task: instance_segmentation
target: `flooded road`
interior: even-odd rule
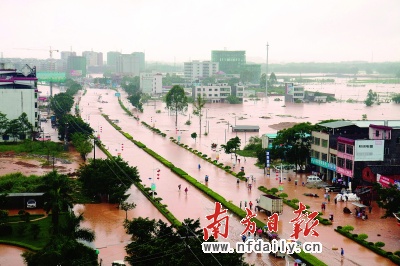
[[[248,101],[240,105],[218,104],[206,104],[202,121],[202,132],[208,131],[208,136],[203,135],[195,141],[190,137],[191,133],[199,131],[198,117],[191,115],[191,106],[185,116],[179,114],[177,131],[174,124],[176,118],[168,113],[164,103],[156,102],[155,106],[145,105],[145,110],[140,119],[168,134],[163,138],[153,133],[132,118],[126,115],[120,107],[112,90],[89,89],[81,102],[82,118],[90,123],[100,136],[101,140],[113,155],[119,154],[133,166],[137,166],[143,183],[148,186],[155,180],[158,195],[179,220],[189,217],[195,219],[200,218],[202,227],[209,224],[205,217],[213,212],[213,201],[186,182],[175,175],[168,169],[138,148],[119,133],[102,117],[99,108],[112,119],[120,119],[119,126],[126,132],[203,183],[205,174],[210,176],[208,186],[215,191],[238,206],[240,201],[254,201],[262,193],[256,188],[261,185],[271,188],[279,186],[279,182],[273,174],[269,177],[264,176],[263,170],[254,167],[255,159],[249,158],[236,166],[245,166],[246,175],[252,175],[257,178],[252,190],[248,190],[245,183],[241,181],[238,187],[234,177],[171,142],[168,137],[180,137],[182,142],[216,159],[217,153],[211,150],[211,143],[222,144],[236,135],[241,138],[243,148],[251,136],[260,136],[265,133],[274,133],[278,130],[274,125],[284,122],[316,122],[327,119],[343,118],[350,119],[361,119],[362,114],[367,114],[369,120],[378,119],[397,119],[400,112],[400,105],[389,103],[371,107],[367,107],[362,103],[296,104],[285,104],[281,101]],[[385,250],[396,251],[400,245],[400,227],[396,226],[394,221],[377,219],[383,212],[375,204],[367,222],[351,216],[343,215],[342,210],[346,203],[339,202],[336,206],[332,202],[327,205],[326,216],[332,212],[335,218],[333,226],[318,225],[319,238],[300,238],[301,241],[319,241],[323,243],[324,252],[315,256],[329,265],[382,265],[395,265],[388,260],[368,250],[333,231],[335,226],[351,224],[355,227],[354,233],[368,233],[368,241],[381,241],[386,243]],[[129,238],[123,231],[122,222],[125,217],[125,212],[117,209],[114,205],[94,205],[76,206],[75,211],[84,211],[86,220],[83,225],[96,230],[96,247],[100,249],[100,257],[107,266],[114,260],[124,257],[124,247]],[[311,210],[319,211],[324,191],[295,185],[284,178],[290,176],[304,181],[307,176],[290,173],[283,173],[283,190],[291,198],[296,198],[311,206]],[[161,215],[136,188],[132,187],[129,191],[131,200],[139,205],[133,210],[128,212],[128,218],[141,216],[159,219],[163,219]],[[279,235],[288,239],[293,229],[289,221],[295,217],[291,208],[285,206],[279,222]],[[271,260],[269,255],[257,256],[253,254],[246,254],[246,261],[260,265],[284,265],[284,260]],[[230,243],[240,241],[239,235],[244,228],[233,215],[230,219]],[[232,133],[230,125],[260,125],[260,133]],[[232,165],[231,155],[219,153],[219,161],[227,165]],[[346,254],[344,263],[340,261],[339,251],[331,249],[334,247],[344,247]],[[178,183],[189,189],[188,196],[178,190]],[[312,198],[304,196],[306,192],[318,193],[321,198]],[[259,220],[267,221],[267,216],[263,213],[258,213]],[[96,158],[105,158],[101,151],[96,148]],[[155,169],[160,169],[160,179],[156,178]],[[100,94],[106,103],[96,102]],[[184,125],[190,118],[192,125]],[[202,167],[200,172],[196,166],[200,163]],[[123,103],[128,107],[127,100]],[[94,157],[92,152],[88,157]]]

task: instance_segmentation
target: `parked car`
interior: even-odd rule
[[[36,140],[41,141],[51,141],[51,136],[49,135],[45,135],[43,136],[44,135],[40,136],[37,138],[36,139]]]
[[[27,208],[36,208],[36,201],[33,199],[29,199],[27,202]]]
[[[307,183],[309,183],[322,182],[322,179],[320,177],[312,175],[311,175],[307,177]]]

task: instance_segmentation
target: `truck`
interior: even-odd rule
[[[283,199],[279,197],[271,195],[265,194],[263,196],[262,194],[258,200],[258,204],[256,207],[259,211],[264,210],[268,216],[269,216],[275,213],[280,214],[283,212]]]

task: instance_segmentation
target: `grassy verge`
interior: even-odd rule
[[[33,251],[37,251],[43,248],[50,240],[51,235],[49,229],[51,226],[51,215],[43,219],[35,220],[37,221],[15,223],[11,223],[5,224],[11,226],[13,232],[9,235],[4,236],[0,236],[0,243],[8,244],[25,248]],[[34,238],[30,228],[35,224],[39,225],[40,232],[36,240]],[[13,220],[14,218],[9,217]],[[19,216],[16,217],[19,219]]]
[[[43,142],[37,141],[26,140],[19,143],[8,143],[4,142],[0,143],[0,152],[14,152],[15,154],[24,156],[31,157],[30,155],[38,155],[47,156],[48,154],[52,157],[53,156],[63,158],[67,158],[70,156],[64,152],[63,144],[50,141]]]
[[[335,231],[348,238],[369,249],[377,254],[387,258],[398,265],[400,265],[400,256],[400,251],[395,252],[396,254],[391,253],[393,252],[388,252],[382,249],[379,246],[378,241],[377,243],[369,242],[364,239],[360,238],[361,235],[353,234],[346,230],[341,226],[338,226],[335,230]]]

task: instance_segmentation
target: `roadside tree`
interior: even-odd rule
[[[386,210],[385,214],[381,218],[394,217],[393,213],[397,213],[400,212],[400,204],[399,206],[400,198],[400,192],[396,186],[391,185],[387,188],[383,187],[378,183],[374,183],[374,189],[377,193],[378,198],[377,201],[378,206]]]
[[[199,131],[199,136],[201,139],[201,127],[202,115],[202,110],[206,103],[206,100],[201,96],[203,95],[199,94],[193,103],[193,114],[197,116],[199,116],[199,126],[200,124]]]
[[[175,112],[175,127],[177,127],[178,113],[178,112],[182,112],[183,113],[187,111],[188,103],[187,97],[185,94],[184,90],[181,86],[177,85],[176,85],[172,87],[172,89],[167,93],[166,97],[166,101],[167,109],[168,107],[171,111]]]
[[[240,150],[241,139],[240,141],[239,137],[234,137],[236,138],[232,138],[225,144],[221,144],[221,146],[224,150],[226,154],[231,154],[233,151],[235,154],[235,160],[237,160],[237,153],[236,153],[239,148]]]
[[[111,159],[99,159],[91,160],[90,163],[83,166],[78,170],[78,175],[83,187],[85,194],[90,197],[99,199],[104,196],[104,197],[108,198],[110,203],[118,203],[126,200],[129,195],[125,195],[126,192],[135,181],[140,181],[139,174],[136,167],[132,167],[120,157],[114,157]]]

